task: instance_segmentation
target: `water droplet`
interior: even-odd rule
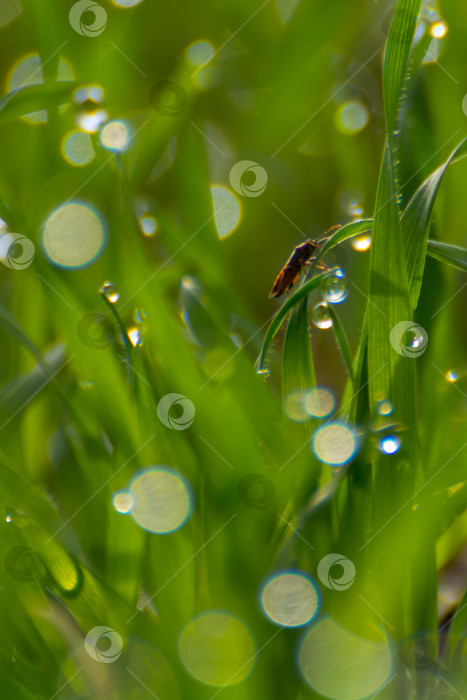
[[[133,315],[134,322],[141,325],[142,324],[146,321],[147,317],[147,313],[144,309],[140,308],[135,308]]]
[[[139,218],[139,222],[143,235],[149,237],[155,235],[157,228],[157,221],[153,216],[149,215],[145,215]]]
[[[262,367],[264,368],[262,368],[257,370],[256,373],[258,375],[265,379],[269,378],[271,374],[271,372],[269,368]]]
[[[321,283],[321,294],[324,300],[324,301],[336,304],[340,303],[346,299],[348,292],[344,273],[342,269],[338,269],[324,277]]]
[[[88,112],[84,112],[78,113],[75,120],[78,127],[82,130],[88,133],[96,133],[104,122],[105,123],[108,119],[108,114],[105,110],[99,109]]]
[[[430,32],[431,36],[435,38],[441,38],[446,35],[447,31],[447,26],[441,21],[439,21],[431,25]]]
[[[116,286],[109,281],[105,281],[99,291],[102,294],[112,303],[116,303],[119,299],[120,296]]]
[[[312,311],[312,321],[314,325],[318,328],[323,329],[327,329],[332,327],[333,323],[328,311],[327,302],[321,302],[316,304]]]
[[[379,415],[386,416],[392,414],[392,413],[394,409],[393,405],[389,400],[385,399],[378,401],[376,408],[377,411]]]
[[[446,380],[452,383],[456,382],[459,377],[459,373],[457,371],[453,370],[448,370],[445,374],[445,376]]]
[[[371,245],[371,234],[362,234],[364,235],[357,236],[351,239],[351,245],[355,250],[360,252],[365,251],[369,249]]]
[[[14,510],[10,510],[6,516],[6,522],[11,523],[19,527],[24,527],[28,524],[28,520],[24,513]]]
[[[401,440],[397,435],[387,434],[380,438],[377,444],[378,448],[382,453],[387,454],[393,454],[398,451],[401,445]]]
[[[127,334],[130,341],[133,347],[137,347],[142,345],[143,341],[141,331],[139,327],[133,327],[127,330]]]

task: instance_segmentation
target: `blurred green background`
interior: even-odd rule
[[[257,376],[254,366],[269,322],[279,305],[267,297],[275,277],[294,247],[338,224],[372,216],[385,134],[381,81],[383,50],[394,9],[393,3],[301,1],[163,3],[152,0],[76,3],[0,0],[1,67],[0,138],[0,323],[0,415],[2,588],[0,662],[3,693],[7,698],[213,698],[217,692],[228,698],[435,697],[436,673],[413,684],[413,666],[399,674],[394,647],[404,636],[436,630],[436,568],[431,571],[430,591],[420,588],[421,617],[404,607],[404,593],[381,578],[359,551],[372,532],[364,527],[364,485],[345,510],[346,488],[297,534],[294,529],[318,488],[329,482],[331,469],[314,458],[308,442],[315,422],[295,423],[282,407],[280,338],[268,355],[269,377]],[[467,296],[463,274],[428,258],[416,318],[431,339],[425,354],[417,360],[421,454],[432,473],[454,454],[448,470],[424,492],[427,548],[436,545],[439,570],[465,546],[465,430],[467,385],[465,303]],[[422,3],[421,21],[434,37],[404,105],[408,113],[401,148],[403,203],[464,136],[466,115],[467,8],[451,0],[435,5]],[[319,559],[341,549],[357,566],[356,586],[339,592],[321,587],[321,608],[359,638],[336,641],[328,628],[318,646],[326,652],[311,672],[298,651],[305,630],[275,627],[260,608],[259,597],[265,582],[277,570],[299,569],[315,583]],[[189,485],[192,514],[181,528],[162,536],[141,527],[112,499],[145,469],[164,464]],[[349,295],[338,309],[354,353],[360,339],[368,290],[369,240],[365,236],[331,251],[326,263],[345,268]],[[450,168],[436,203],[431,238],[465,246],[464,199],[467,170],[464,162]],[[310,325],[317,380],[340,400],[348,377],[331,332]],[[98,625],[113,629],[125,650],[116,663],[101,663],[84,650],[83,638]],[[180,634],[196,617],[220,609],[229,617],[216,642],[187,638],[189,662],[181,650]],[[163,423],[157,413],[162,398],[173,392],[187,398],[195,420],[182,431]],[[17,269],[12,232],[33,241],[36,256]],[[449,576],[441,620],[461,597],[466,575],[456,587]],[[230,170],[241,161],[252,161],[257,169],[234,184]],[[398,567],[398,543],[385,541],[388,566]],[[217,676],[209,686],[209,661],[219,653]],[[119,291],[104,298],[98,291],[107,280]],[[337,667],[347,682],[332,686]],[[376,652],[383,630],[391,641]],[[183,420],[178,403],[171,418]],[[233,615],[246,624],[236,631]],[[266,188],[254,191],[260,177]]]

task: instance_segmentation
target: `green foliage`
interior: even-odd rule
[[[3,151],[0,167],[0,214],[8,230],[32,239],[36,253],[33,263],[16,270],[0,246],[0,441],[1,672],[4,697],[23,700],[88,697],[210,700],[220,694],[232,699],[329,697],[344,677],[341,697],[426,698],[465,696],[465,594],[450,625],[439,628],[437,590],[440,566],[457,553],[466,537],[465,347],[462,296],[467,253],[462,227],[466,179],[462,100],[449,77],[463,62],[465,10],[446,2],[449,52],[436,64],[423,62],[431,42],[427,22],[424,37],[416,33],[421,0],[399,0],[388,33],[379,3],[276,3],[228,3],[156,7],[146,0],[129,9],[105,2],[108,26],[92,38],[72,28],[62,3],[39,4],[24,0],[23,13],[1,27],[5,86],[14,63],[31,51],[41,56],[44,83],[15,87],[0,100]],[[132,515],[122,513],[129,489],[146,470],[163,467],[186,485],[191,507],[184,522],[165,534],[139,526],[135,501]],[[53,210],[73,202],[96,212],[106,234],[105,249],[74,269],[54,264],[43,230]],[[76,101],[76,88],[101,84],[109,119],[125,121],[131,138],[121,154],[105,150],[98,133],[89,134],[95,159],[79,168],[64,157],[64,143],[86,106]],[[320,590],[317,625],[287,629],[274,625],[261,608],[260,593],[271,575],[292,569],[304,573]],[[337,221],[342,224],[324,244],[276,312],[266,293],[287,255],[306,238],[317,239]],[[181,652],[198,616],[216,610],[245,622],[238,645],[194,643],[191,662]],[[337,266],[345,268],[349,296],[342,305],[327,304],[333,331],[316,328],[309,320],[324,279]],[[101,663],[84,644],[95,627],[107,627],[123,645],[114,663]],[[290,402],[324,386],[338,403],[323,416],[295,414]],[[249,197],[251,182],[228,181],[232,165],[243,160],[257,161],[267,174],[266,190]],[[233,217],[233,200],[213,211],[212,185],[234,190],[241,215],[237,229],[224,240],[219,237],[219,217]],[[340,462],[325,458],[318,438],[335,427],[354,441],[352,453]],[[354,567],[355,579],[341,591],[319,571],[324,558],[335,555]],[[186,47],[202,38],[216,49],[209,67],[195,67],[187,61]],[[354,102],[364,105],[369,123],[359,131],[344,128],[340,109]],[[152,522],[174,505],[149,489],[142,497]],[[308,665],[300,657],[305,635],[321,626],[326,632]],[[144,198],[158,226],[155,236],[142,235],[138,202]],[[383,649],[391,663],[377,683],[377,661],[369,662],[373,647]],[[371,253],[359,252],[348,243],[371,231]],[[60,56],[72,65],[73,80],[56,80]],[[163,102],[163,80],[176,85],[173,101]],[[105,279],[117,285],[118,300],[102,292]],[[32,124],[23,117],[46,109],[46,121]],[[202,682],[204,662],[217,677],[211,686]],[[66,237],[80,222],[70,221],[61,234]]]

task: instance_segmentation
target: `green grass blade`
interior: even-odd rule
[[[328,305],[328,311],[333,323],[333,330],[336,341],[349,374],[350,383],[353,391],[354,378],[353,363],[350,345],[345,330],[334,305],[330,303]]]
[[[399,0],[391,25],[385,49],[383,79],[383,89],[385,109],[386,125],[391,147],[392,145],[393,132],[396,128],[397,118],[404,81],[406,76],[408,61],[417,21],[421,0]]]
[[[283,305],[274,317],[270,325],[266,334],[258,361],[257,366],[258,371],[263,370],[265,358],[271,342],[277,333],[290,310],[310,293],[319,286],[322,280],[328,273],[324,272],[314,277],[297,290]]]
[[[17,119],[19,117],[39,110],[62,105],[70,101],[72,92],[76,87],[76,83],[71,81],[61,81],[54,84],[39,84],[20,88],[9,93],[0,100],[0,126]]]
[[[427,254],[434,259],[445,263],[462,271],[467,272],[467,249],[454,245],[432,240],[428,240],[427,245]]]
[[[323,246],[316,256],[316,261],[320,260],[330,250],[344,241],[368,231],[373,227],[374,219],[364,219],[346,224],[339,228],[329,239]]]
[[[308,325],[308,298],[304,297],[294,309],[288,324],[283,353],[283,395],[284,399],[293,392],[302,390],[306,391],[312,388],[316,383]]]
[[[453,150],[444,163],[428,176],[415,192],[402,215],[402,223],[405,245],[407,265],[407,271],[410,287],[410,300],[411,308],[415,309],[418,301],[422,280],[432,213],[435,200],[444,175],[449,165],[467,155],[467,137]],[[429,250],[434,250],[432,245]]]

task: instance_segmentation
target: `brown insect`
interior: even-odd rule
[[[269,297],[274,298],[280,297],[283,293],[288,291],[292,288],[299,278],[304,266],[312,264],[315,259],[315,254],[329,238],[329,232],[341,226],[335,226],[324,234],[320,239],[314,240],[310,239],[296,247],[276,278]],[[323,262],[318,261],[315,268],[324,270],[329,269]]]

